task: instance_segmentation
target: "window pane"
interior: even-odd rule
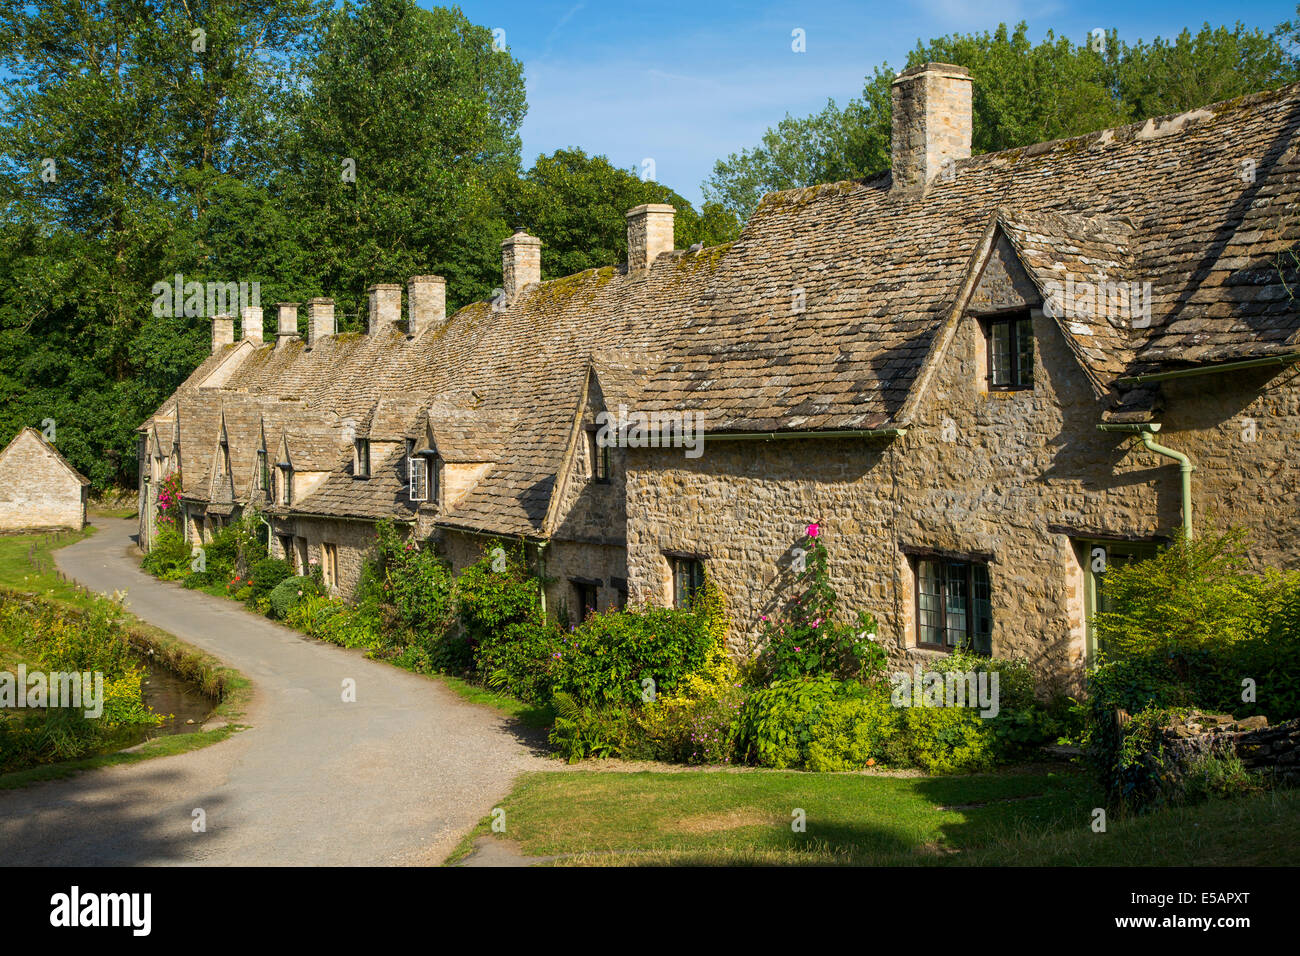
[[[1012,354],[1011,337],[1011,324],[1005,320],[991,323],[990,330],[990,384],[997,386],[1011,385],[1011,358]]]
[[[968,565],[960,563],[947,563],[945,567],[946,588],[945,601],[946,623],[946,643],[950,646],[958,646],[965,642],[968,631]]]
[[[987,567],[983,565],[976,565],[972,567],[974,623],[972,638],[974,648],[978,653],[991,654],[991,635],[992,623],[991,600],[991,588]]]
[[[941,644],[941,608],[940,604],[942,587],[938,577],[938,565],[935,561],[923,560],[918,563],[918,641],[924,644]]]
[[[1033,343],[1032,320],[1028,318],[1016,320],[1016,343],[1018,352],[1017,359],[1017,385],[1026,386],[1032,385],[1033,377]]]

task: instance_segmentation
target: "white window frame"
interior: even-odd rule
[[[424,456],[413,456],[409,457],[407,461],[408,481],[408,496],[411,501],[429,502],[429,460]]]

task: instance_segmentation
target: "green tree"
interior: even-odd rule
[[[633,207],[647,203],[666,203],[675,206],[674,243],[680,249],[699,241],[711,245],[733,239],[739,233],[739,222],[718,205],[706,207],[702,215],[672,189],[653,181],[644,181],[632,171],[616,167],[604,156],[589,156],[580,149],[560,149],[549,155],[540,155],[513,191],[508,214],[516,225],[521,225],[544,241],[543,274],[548,279],[627,260],[627,238],[624,214]]]
[[[1194,37],[1186,30],[1173,40],[1127,45],[1111,30],[1095,50],[1091,42],[1077,43],[1048,31],[1042,42],[1031,42],[1024,22],[1010,30],[1004,23],[991,33],[955,34],[919,43],[908,56],[907,67],[935,60],[965,66],[972,72],[972,151],[977,154],[1058,139],[1198,106],[1288,82],[1300,76],[1295,52],[1300,46],[1300,28],[1284,24],[1271,34],[1258,30],[1204,26]],[[706,196],[744,219],[766,192],[886,173],[890,163],[890,86],[894,73],[886,63],[866,78],[863,94],[840,109],[832,100],[824,110],[801,119],[789,116],[767,131],[759,145],[719,160],[703,187]]]

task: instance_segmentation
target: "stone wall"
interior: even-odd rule
[[[62,528],[82,529],[86,521],[87,488],[43,441],[29,430],[18,435],[0,458],[0,531],[22,531]]]
[[[1162,735],[1167,765],[1183,769],[1196,757],[1236,755],[1247,769],[1263,773],[1289,785],[1300,783],[1300,718],[1270,728],[1265,717],[1254,717],[1238,720],[1226,715],[1213,715],[1194,712],[1164,728]]]
[[[296,517],[288,519],[272,519],[273,532],[270,547],[273,556],[293,561],[293,554],[285,555],[278,536],[285,535],[306,539],[308,564],[322,564],[322,543],[336,544],[338,581],[333,593],[346,598],[351,598],[360,579],[361,572],[373,548],[375,540],[374,526],[371,522],[325,518]]]
[[[1054,321],[1035,310],[1035,388],[1001,393],[985,388],[985,335],[974,318],[962,320],[908,433],[901,439],[710,441],[696,461],[675,450],[637,449],[628,451],[628,555],[631,599],[667,604],[671,597],[666,551],[698,553],[725,594],[733,623],[730,644],[738,654],[754,649],[761,618],[789,594],[791,552],[811,520],[819,522],[831,556],[832,577],[847,609],[869,609],[881,621],[880,636],[899,663],[937,653],[916,647],[914,547],[988,559],[993,601],[993,650],[996,655],[1026,657],[1039,673],[1077,681],[1085,655],[1084,542],[1093,537],[1154,540],[1171,537],[1182,524],[1178,465],[1144,449],[1134,436],[1097,432],[1101,407]],[[1278,501],[1293,501],[1298,479],[1294,457],[1284,451],[1300,437],[1300,401],[1295,372],[1209,376],[1171,387],[1160,440],[1194,459],[1194,514],[1219,526],[1245,525],[1252,535],[1255,566],[1300,567],[1300,517]],[[1241,441],[1242,416],[1256,418],[1255,441]]]

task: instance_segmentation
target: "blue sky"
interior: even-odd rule
[[[880,62],[899,69],[918,40],[1025,20],[1035,41],[1050,29],[1083,41],[1095,27],[1116,28],[1126,41],[1176,35],[1184,26],[1195,32],[1203,22],[1269,28],[1296,15],[1294,2],[1252,0],[1250,5],[1162,0],[1074,3],[1057,0],[988,0],[982,4],[948,0],[786,3],[659,0],[500,0],[459,4],[469,18],[485,27],[504,29],[509,50],[525,65],[529,110],[522,131],[525,163],[557,148],[577,146],[626,168],[654,159],[656,178],[699,205],[701,184],[718,158],[758,142],[764,130],[788,113],[803,115],[820,109],[831,96],[841,103],[861,92],[864,77]],[[807,52],[798,55],[790,49],[795,28],[804,30]]]

